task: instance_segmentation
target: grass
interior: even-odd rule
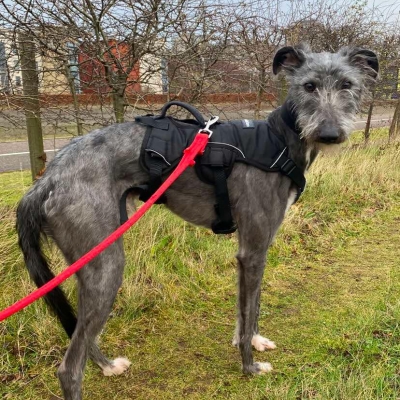
[[[255,360],[272,362],[275,370],[269,375],[251,378],[241,375],[239,352],[230,345],[235,319],[235,254],[237,243],[235,236],[217,236],[181,221],[161,207],[156,207],[125,236],[127,259],[124,283],[118,295],[112,315],[102,335],[102,347],[109,356],[127,356],[133,363],[126,375],[106,379],[90,362],[85,372],[84,399],[266,399],[270,400],[327,399],[355,400],[376,399],[400,399],[400,272],[399,268],[400,250],[400,144],[379,141],[362,148],[356,136],[352,143],[338,154],[319,157],[308,175],[307,191],[289,213],[270,252],[264,280],[260,321],[260,331],[277,343],[278,350],[255,354]],[[69,342],[53,317],[40,301],[0,324],[0,399],[50,399],[61,393],[55,373]],[[0,307],[4,308],[33,289],[24,269],[14,230],[15,205],[29,184],[29,172],[0,174]],[[59,271],[66,266],[55,248],[47,250],[53,269]],[[74,282],[72,278],[63,285],[69,296],[75,299]]]

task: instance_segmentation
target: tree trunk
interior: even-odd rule
[[[39,83],[35,57],[35,45],[32,38],[26,34],[20,31],[19,36],[19,44],[21,68],[22,79],[24,98],[24,105],[28,138],[32,179],[35,180],[42,174],[45,167],[46,158],[46,154],[44,153],[41,117],[39,98]]]
[[[391,140],[400,133],[400,97],[397,102],[396,107],[394,113],[389,131],[389,140]]]
[[[263,68],[259,70],[259,79],[257,91],[256,96],[256,106],[254,114],[254,118],[257,120],[260,119],[261,114],[262,102],[262,98],[266,81],[266,72],[264,68]]]
[[[125,94],[127,83],[127,76],[124,74],[119,74],[118,72],[112,74],[111,80],[113,89],[112,96],[113,103],[113,107],[115,118],[118,123],[124,122],[125,107],[126,105]]]
[[[71,94],[73,99],[73,104],[76,123],[77,129],[77,135],[82,137],[83,133],[83,125],[82,120],[80,116],[80,106],[76,91],[75,84],[75,80],[71,73],[70,68],[71,67],[67,64],[66,63],[65,70]]]
[[[116,122],[121,123],[119,122],[124,122],[125,104],[125,98],[124,93],[122,93],[118,90],[117,92],[113,92],[113,108],[116,121]]]
[[[368,113],[365,130],[364,131],[364,142],[366,145],[369,141],[370,137],[370,128],[373,111],[374,105],[374,101],[372,98],[371,104],[370,102]]]
[[[278,102],[278,106],[282,106],[285,101],[288,93],[288,90],[285,78],[282,73],[278,79],[278,96],[277,100]]]

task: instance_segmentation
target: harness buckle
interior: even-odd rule
[[[217,122],[219,118],[219,116],[212,116],[208,121],[206,124],[206,126],[204,128],[200,129],[198,133],[208,133],[209,139],[212,135],[213,131],[209,129],[210,127],[211,126]]]

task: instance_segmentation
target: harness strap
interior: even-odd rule
[[[290,178],[297,187],[297,195],[295,201],[296,202],[305,189],[306,185],[306,180],[303,173],[292,160],[285,155],[282,155],[276,162],[275,166],[279,168],[281,173]]]
[[[147,190],[142,192],[139,198],[142,201],[147,201],[156,190],[161,186],[162,182],[162,171],[165,164],[161,157],[159,157],[153,153],[152,153],[150,161],[149,172],[150,178],[147,186]],[[164,201],[165,199],[165,195],[163,195]]]
[[[216,167],[214,165],[213,169],[215,193],[217,203],[214,205],[217,217],[212,223],[212,229],[215,234],[226,234],[235,232],[237,228],[232,216],[228,189],[226,177],[224,167],[220,166]]]
[[[128,220],[127,205],[127,198],[130,193],[134,191],[134,188],[132,187],[127,189],[126,189],[122,195],[119,203],[120,217],[120,224],[122,225]]]
[[[157,190],[161,186],[162,182],[162,169],[164,162],[161,157],[152,154],[151,159],[149,170],[149,180],[147,184],[131,187],[125,190],[121,197],[119,205],[120,211],[120,221],[121,225],[128,220],[127,207],[127,198],[129,194],[139,192],[139,200],[146,202]],[[166,196],[164,192],[160,197],[154,204],[161,204],[166,203]]]

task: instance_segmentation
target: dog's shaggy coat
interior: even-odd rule
[[[42,176],[21,200],[17,213],[17,225],[20,245],[31,277],[39,287],[53,277],[41,249],[41,235],[46,234],[54,240],[69,263],[73,263],[117,228],[120,220],[119,201],[123,192],[129,187],[146,183],[148,176],[137,163],[145,128],[135,123],[129,122],[110,126],[74,140],[60,151]],[[297,124],[302,132],[300,136],[283,121],[279,109],[269,116],[270,125],[276,135],[282,135],[287,145],[290,157],[303,172],[309,167],[321,144],[331,145],[343,142],[351,131],[353,121],[370,82],[375,80],[378,70],[378,60],[372,51],[355,48],[343,48],[337,53],[313,53],[307,48],[286,47],[278,51],[273,61],[274,74],[284,69],[291,84],[287,100],[297,116]],[[253,362],[252,345],[260,351],[275,347],[274,343],[260,335],[258,329],[258,315],[261,283],[268,249],[288,209],[296,197],[296,189],[289,178],[279,173],[267,173],[245,164],[236,164],[228,180],[232,212],[238,228],[239,245],[238,259],[238,303],[237,326],[233,342],[240,348],[243,372],[248,373],[261,373],[271,370],[270,364]],[[93,261],[77,273],[78,287],[78,303],[77,318],[60,288],[53,290],[46,298],[72,340],[58,371],[61,386],[66,400],[81,400],[81,386],[84,369],[88,356],[101,367],[105,375],[121,374],[131,363],[123,357],[110,361],[100,351],[95,340],[106,322],[122,279],[125,259],[122,240],[118,240]],[[197,178],[193,170],[189,168],[167,192],[167,208],[193,224],[210,227],[215,217],[214,208],[215,199],[213,187],[203,183]]]

